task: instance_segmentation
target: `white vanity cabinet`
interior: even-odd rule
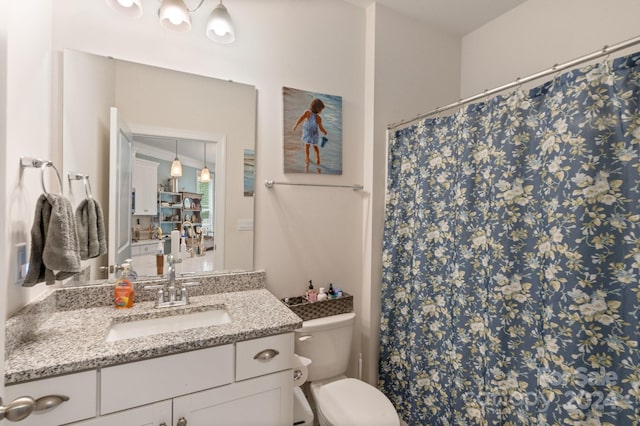
[[[286,333],[247,341],[129,363],[101,369],[98,390],[99,411],[97,417],[71,424],[78,426],[208,426],[218,425],[275,426],[293,424],[293,333]],[[37,423],[41,425],[59,424],[55,423]],[[94,392],[94,414],[96,396]]]
[[[293,424],[293,376],[291,368],[293,363],[293,335],[289,333],[236,343],[235,364],[235,382],[226,386],[176,398],[173,407],[173,425],[178,426],[246,425],[275,426]]]
[[[138,158],[136,158],[134,164],[132,184],[135,195],[135,205],[133,215],[150,215],[154,216],[158,214],[157,197],[157,175],[158,163]]]
[[[227,384],[233,382],[234,358],[234,349],[233,345],[220,346],[109,367],[101,369],[100,398],[100,414],[106,414],[194,392]]]
[[[293,375],[291,369],[251,379],[177,398],[173,400],[173,426],[212,426],[216,425],[225,426],[237,425],[248,426],[276,426],[293,424]]]

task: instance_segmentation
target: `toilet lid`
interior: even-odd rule
[[[319,390],[317,397],[322,416],[331,424],[336,426],[343,425],[399,426],[399,419],[391,402],[376,388],[359,380],[348,378],[323,385]]]

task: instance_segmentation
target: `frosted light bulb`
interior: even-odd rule
[[[177,13],[174,13],[170,14],[168,18],[169,18],[170,22],[175,25],[179,25],[182,21],[181,17]]]

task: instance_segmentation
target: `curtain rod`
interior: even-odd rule
[[[442,107],[438,107],[430,112],[417,115],[416,117],[389,124],[386,129],[390,130],[437,113],[464,105],[472,102],[503,91],[560,71],[570,68],[583,63],[635,45],[640,43],[640,36],[638,36],[611,46],[605,45],[602,49],[572,60],[559,64],[554,64],[551,68],[535,73],[523,78],[518,78],[514,81],[490,90],[486,90],[482,92]]]
[[[266,180],[264,184],[266,188],[271,188],[275,185],[280,185],[303,186],[311,186],[322,187],[345,188],[350,188],[355,191],[365,189],[362,185],[357,184],[351,185],[338,185],[324,184],[302,183],[278,182],[271,180]]]

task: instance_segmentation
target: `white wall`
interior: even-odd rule
[[[98,179],[99,176],[107,176],[109,172],[109,145],[110,107],[115,105],[115,62],[104,57],[81,54],[75,51],[68,51],[64,55],[62,68],[63,72],[62,97],[57,103],[58,107],[54,107],[54,118],[62,121],[63,140],[75,148],[62,151],[62,167],[65,174],[69,171],[89,175],[92,194],[94,198],[100,202],[104,213],[105,229],[109,229],[110,218],[108,214],[109,184],[108,179]],[[69,181],[65,179],[65,194],[69,194],[69,198],[73,206],[77,206],[86,196],[82,181]],[[84,267],[88,266],[92,269],[90,275],[93,279],[102,278],[103,274],[99,272],[99,267],[108,265],[107,255],[81,262]]]
[[[365,186],[370,189],[363,212],[363,290],[360,307],[362,326],[363,379],[371,383],[376,383],[379,351],[381,268],[386,176],[386,152],[387,148],[386,125],[425,112],[458,98],[461,41],[459,39],[428,27],[414,19],[401,15],[382,5],[375,5],[368,8],[367,51],[369,56],[365,79],[367,83],[367,96],[364,103],[367,110],[364,164],[365,168]]]
[[[555,64],[565,62],[639,35],[638,18],[640,14],[640,3],[636,0],[617,0],[613,2],[597,0],[530,0],[463,38],[461,92],[462,97],[471,96],[537,72],[550,68]],[[625,53],[621,52],[613,54],[614,58]],[[636,46],[635,50],[640,50],[640,46]]]
[[[9,0],[0,0],[0,158],[7,159],[7,93],[8,83],[7,79],[8,61],[8,24]],[[0,241],[7,241],[8,230],[6,226],[6,217],[5,210],[0,211]],[[0,330],[4,330],[5,326],[5,319],[7,307],[5,303],[0,303]],[[0,258],[4,263],[6,269],[6,244],[0,244]],[[4,354],[5,350],[5,333],[0,331],[0,354]],[[0,284],[0,300],[7,300],[7,286]],[[0,199],[6,199],[6,186],[0,184]],[[0,365],[0,377],[4,377],[4,355],[0,357],[3,362]],[[0,381],[0,395],[4,395],[4,381]]]
[[[0,238],[4,245],[2,286],[6,285],[7,297],[6,307],[8,316],[29,300],[46,290],[43,284],[27,290],[16,284],[17,267],[15,245],[28,242],[36,201],[42,192],[39,170],[31,168],[20,172],[20,156],[48,159],[59,164],[60,158],[51,148],[51,96],[52,90],[51,67],[51,14],[52,2],[48,0],[25,0],[19,2],[7,1],[2,14],[7,17],[6,36],[6,79],[2,79],[2,84],[6,84],[6,141],[3,145],[4,196],[3,213],[5,221]],[[50,191],[61,191],[49,168],[45,180]]]

